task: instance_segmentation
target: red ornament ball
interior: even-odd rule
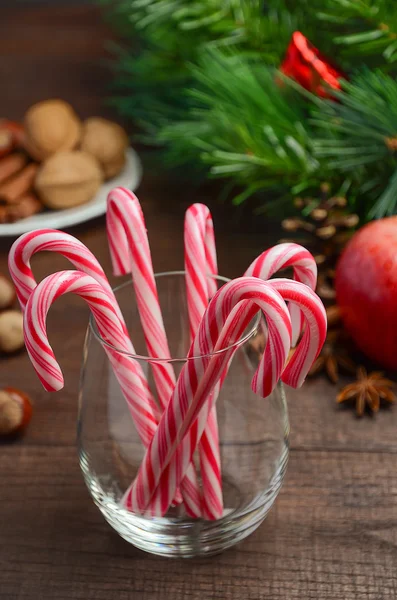
[[[345,327],[355,343],[366,355],[386,368],[397,369],[397,215],[373,222],[365,226],[355,234],[344,250],[337,265],[335,282],[337,302],[340,308]]]

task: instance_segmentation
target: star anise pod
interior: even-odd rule
[[[355,373],[356,369],[356,365],[354,363],[349,357],[340,342],[342,334],[338,329],[329,331],[324,345],[319,355],[313,364],[309,372],[309,376],[314,376],[324,371],[332,383],[337,383],[340,370],[350,373]]]
[[[337,403],[341,403],[350,400],[355,400],[356,404],[356,412],[359,417],[363,415],[366,405],[374,413],[378,412],[381,400],[385,400],[390,403],[395,402],[397,398],[392,390],[394,383],[390,380],[385,378],[382,372],[372,372],[368,374],[364,367],[360,367],[357,372],[357,379],[354,383],[346,385],[340,392],[336,399]]]

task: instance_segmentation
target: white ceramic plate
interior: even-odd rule
[[[106,213],[106,201],[109,191],[116,186],[122,186],[134,191],[139,185],[142,175],[142,168],[140,160],[136,152],[130,147],[126,153],[126,163],[124,169],[120,174],[103,184],[93,199],[87,203],[76,207],[59,211],[47,211],[19,221],[11,224],[0,224],[0,237],[11,236],[16,236],[29,231],[40,228],[49,228],[60,229],[69,227],[86,221]]]

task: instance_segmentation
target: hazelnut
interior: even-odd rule
[[[83,125],[83,129],[81,145],[82,150],[90,153],[99,161],[106,179],[113,177],[121,171],[125,163],[125,153],[129,143],[128,137],[125,131],[120,125],[105,119],[97,117],[93,117],[86,120]]]
[[[76,147],[80,139],[81,133],[81,122],[70,105],[64,101],[55,99],[40,102],[30,107],[25,116],[24,122],[25,126],[25,144],[28,151],[34,159],[41,161],[59,151],[64,150],[70,150]]]
[[[28,396],[16,388],[7,387],[3,390],[0,390],[0,436],[11,435],[21,432],[27,425],[30,422],[32,414],[32,407],[31,402]]]
[[[4,310],[8,308],[12,305],[15,300],[16,296],[13,284],[4,276],[0,274],[0,310]]]
[[[81,151],[64,151],[56,154],[46,160],[38,172],[35,183],[36,190],[44,204],[48,207],[54,209],[63,209],[79,205],[88,202],[95,194],[103,181],[103,175],[97,160],[88,153]]]
[[[7,353],[11,353],[16,351],[23,347],[24,343],[23,326],[23,314],[15,310],[8,310],[0,313],[0,352]]]

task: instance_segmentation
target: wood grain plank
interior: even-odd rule
[[[21,448],[17,458],[12,448],[3,448],[0,460],[2,480],[8,483],[0,488],[2,546],[1,555],[1,589],[23,600],[64,598],[106,600],[135,597],[147,600],[171,597],[177,600],[208,598],[231,600],[246,598],[352,600],[393,599],[397,589],[397,475],[394,462],[382,453],[355,453],[308,451],[293,451],[285,484],[273,510],[260,529],[236,548],[214,558],[183,561],[171,561],[148,556],[132,548],[113,532],[90,501],[78,469],[76,453],[72,448]]]
[[[101,18],[97,6],[65,4],[49,7],[48,5],[8,7],[0,6],[0,78],[3,92],[0,104],[0,116],[20,120],[31,104],[48,98],[59,97],[72,103],[79,115],[83,118],[97,114],[112,116],[104,101],[110,81],[109,59],[104,50],[105,39],[111,39],[111,34]]]

